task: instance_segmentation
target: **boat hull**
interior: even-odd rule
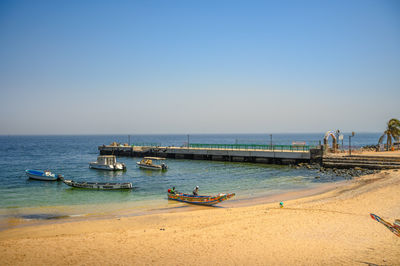
[[[139,162],[137,162],[138,167],[143,169],[154,170],[166,170],[166,168],[164,168],[160,165],[154,165],[142,164]]]
[[[91,163],[89,163],[89,168],[100,170],[117,171],[121,170],[125,170],[126,169],[125,165],[121,163],[117,163],[114,167],[114,165],[102,165],[98,164],[95,162]]]
[[[55,181],[59,180],[58,176],[54,175],[56,174],[46,175],[43,171],[35,170],[26,170],[26,175],[31,179],[43,181]]]
[[[235,196],[235,193],[221,194],[214,196],[197,196],[186,194],[180,193],[174,194],[168,193],[168,199],[171,200],[188,203],[202,205],[214,205],[226,200],[227,200]]]
[[[114,190],[131,189],[133,188],[132,183],[107,183],[87,182],[78,182],[71,180],[63,180],[64,184],[65,184],[72,187],[79,188],[89,189],[102,190]]]

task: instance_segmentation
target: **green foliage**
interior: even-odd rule
[[[383,142],[384,137],[386,136],[387,142],[387,151],[392,145],[392,139],[399,141],[400,133],[400,121],[397,119],[393,118],[389,120],[387,124],[387,127],[382,136],[380,137],[378,142],[379,144]]]

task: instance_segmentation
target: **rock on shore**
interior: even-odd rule
[[[326,168],[318,164],[317,164],[300,163],[300,164],[293,166],[297,169],[303,169],[316,170],[320,173],[325,175],[342,177],[346,179],[350,179],[354,177],[365,176],[363,175],[368,175],[380,172],[380,170],[362,169],[364,168],[358,167],[350,168],[346,169],[332,168]],[[319,175],[314,178],[318,179],[322,176]]]

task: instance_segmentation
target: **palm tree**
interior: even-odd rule
[[[399,141],[400,131],[400,121],[397,119],[391,118],[387,124],[387,127],[383,134],[379,139],[378,143],[381,144],[385,136],[387,137],[387,150],[389,150],[389,145],[391,148],[392,144],[392,138],[398,141]]]

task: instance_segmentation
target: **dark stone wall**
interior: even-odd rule
[[[323,150],[322,146],[321,148],[311,149],[310,150],[310,163],[315,163],[322,164]]]

